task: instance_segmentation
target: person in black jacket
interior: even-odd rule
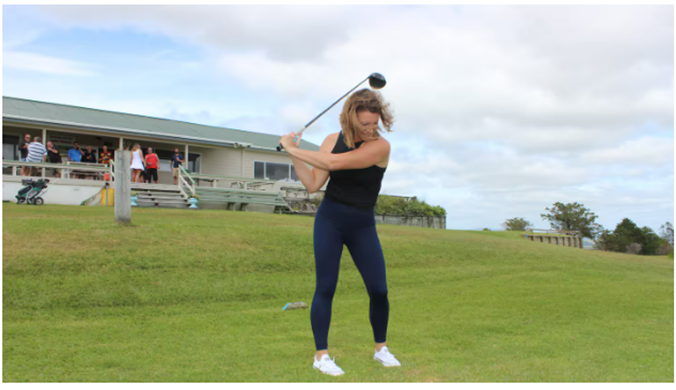
[[[62,159],[60,154],[58,150],[50,140],[47,144],[48,159],[50,163],[62,163]],[[58,169],[54,168],[50,168],[49,170],[51,174],[52,172],[54,177],[60,177],[60,173]]]

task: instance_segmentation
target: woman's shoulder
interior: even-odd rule
[[[326,136],[328,137],[325,138],[325,142],[328,141],[336,141],[341,133],[342,132],[335,132],[337,133],[332,133]]]
[[[388,140],[386,139],[381,135],[376,139],[373,141],[375,141],[387,144],[388,145],[390,144]]]
[[[379,147],[388,149],[390,148],[390,144],[388,140],[381,136],[378,137],[378,138],[370,140],[367,142],[373,145],[378,145]]]
[[[337,141],[339,136],[340,132],[336,132],[338,133],[333,133],[326,136],[320,147],[320,150],[332,150]]]

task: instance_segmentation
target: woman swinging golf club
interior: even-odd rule
[[[291,156],[298,177],[309,192],[313,193],[320,189],[330,177],[325,196],[316,215],[314,227],[314,247],[316,271],[316,288],[311,308],[311,322],[316,349],[313,367],[328,375],[341,375],[345,372],[329,358],[327,340],[331,316],[332,302],[338,280],[339,266],[344,244],[346,245],[365,283],[370,299],[370,320],[373,330],[376,347],[374,358],[386,367],[401,366],[385,346],[389,312],[388,293],[384,258],[375,226],[374,209],[381,186],[381,182],[389,160],[390,143],[380,136],[381,129],[378,125],[379,119],[386,131],[390,132],[394,118],[379,92],[364,88],[351,95],[347,100],[340,116],[341,132],[328,135],[317,152],[298,149],[300,139],[294,132],[282,137],[280,144]],[[310,170],[304,163],[314,166]]]

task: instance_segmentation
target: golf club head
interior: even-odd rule
[[[386,81],[384,76],[382,74],[378,73],[372,73],[369,77],[369,84],[372,88],[376,89],[380,89],[384,87],[386,85]]]

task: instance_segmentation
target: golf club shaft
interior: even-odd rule
[[[333,103],[332,105],[327,108],[314,118],[303,127],[297,134],[300,135],[313,123],[318,119],[325,113],[356,89],[370,78],[370,76],[362,81]],[[277,151],[282,151],[283,147],[280,143],[277,148]]]

